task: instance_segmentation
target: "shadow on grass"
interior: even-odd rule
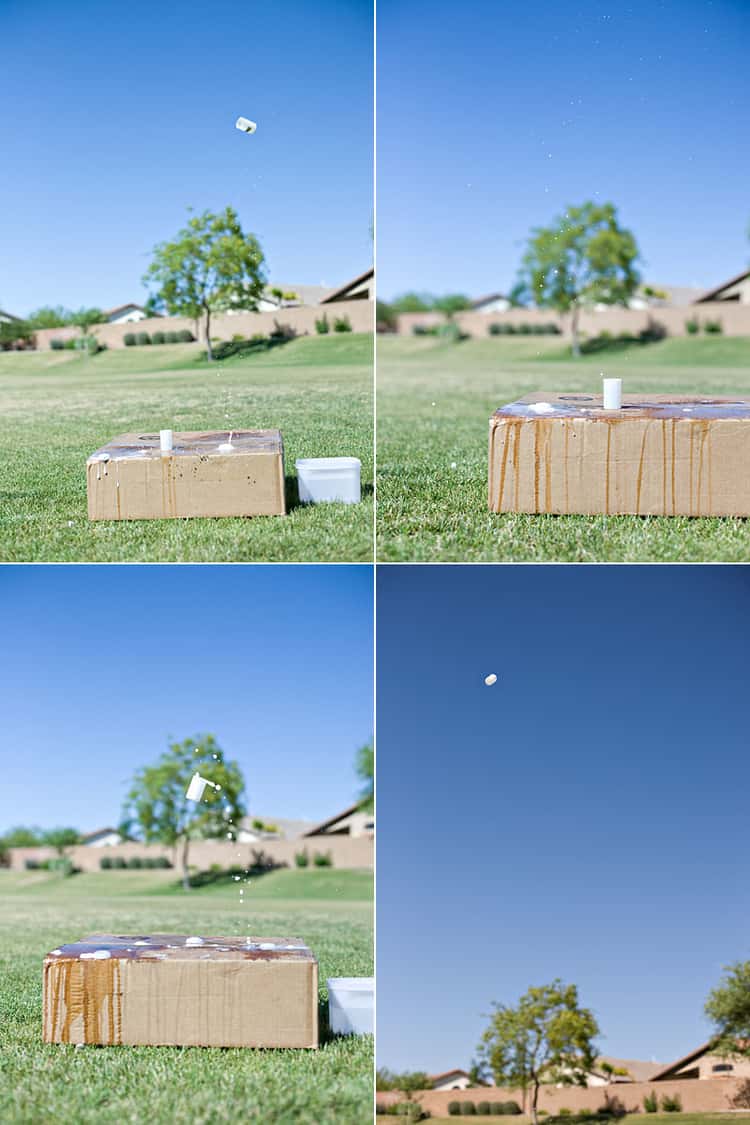
[[[298,479],[295,475],[285,475],[285,502],[287,515],[297,509],[312,506],[302,503],[299,498]],[[370,483],[366,483],[361,485],[361,495],[363,499],[374,495],[374,486]]]

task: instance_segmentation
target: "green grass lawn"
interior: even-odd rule
[[[111,350],[89,359],[70,351],[0,355],[0,561],[366,561],[373,558],[373,499],[372,339],[368,334],[300,338],[261,355],[208,365],[198,345],[172,345]],[[284,436],[290,510],[286,517],[92,522],[87,521],[85,464],[87,456],[118,433],[161,429],[224,429],[229,428],[279,428]],[[352,455],[362,459],[363,502],[359,505],[334,504],[304,507],[297,505],[295,460],[298,456]]]
[[[325,1030],[318,1052],[196,1048],[74,1047],[41,1043],[41,965],[45,952],[91,932],[144,933],[151,931],[221,935],[280,934],[304,937],[320,960],[321,1004],[327,1002],[326,977],[372,975],[372,875],[361,871],[281,871],[259,877],[245,888],[245,906],[240,908],[237,889],[219,888],[183,893],[174,886],[174,873],[111,872],[63,879],[43,873],[15,874],[0,871],[0,1120],[3,1124],[57,1122],[63,1125],[110,1125],[146,1121],[151,1125],[205,1125],[249,1120],[287,1125],[370,1125],[373,1105],[372,1037],[332,1039]]]
[[[499,406],[534,390],[601,391],[600,372],[624,377],[626,392],[750,394],[750,338],[676,338],[610,355],[597,354],[573,361],[558,339],[532,337],[475,339],[453,344],[429,338],[378,338],[377,370],[378,456],[378,559],[385,561],[743,561],[750,559],[750,521],[726,519],[496,515],[487,510],[487,444],[489,415]]]

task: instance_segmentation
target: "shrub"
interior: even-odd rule
[[[656,1113],[658,1110],[658,1099],[656,1093],[652,1090],[650,1094],[645,1096],[643,1102],[643,1108],[646,1113]]]
[[[315,320],[315,329],[317,334],[328,334],[330,331],[330,326],[326,314],[324,314],[323,317]]]
[[[722,334],[723,330],[722,322],[718,320],[713,321],[706,321],[704,325],[704,331],[708,334]]]
[[[295,865],[299,868],[306,868],[309,864],[309,855],[306,848],[301,851],[295,853]]]
[[[186,329],[181,329],[176,333],[177,337],[177,342],[193,342],[195,338],[193,334],[190,330]]]
[[[578,1111],[577,1115],[578,1119],[583,1120],[587,1120],[596,1116],[595,1112],[593,1110],[584,1107]]]
[[[461,1115],[476,1115],[476,1107],[474,1102],[466,1100],[461,1103]]]
[[[510,1100],[502,1103],[503,1108],[502,1111],[504,1115],[518,1115],[522,1113],[521,1106],[515,1100]],[[548,1112],[540,1110],[537,1114],[545,1114]]]
[[[63,347],[67,350],[77,350],[78,346],[78,338],[74,337],[64,340]]]
[[[388,1107],[387,1103],[383,1103],[377,1102],[375,1109],[376,1115],[380,1116],[387,1115],[389,1107]]]
[[[143,866],[143,861],[141,857],[137,856],[132,856],[127,861],[127,865],[128,869],[141,869]]]
[[[152,344],[158,345],[166,343],[166,336],[164,332],[160,330],[156,330],[152,335],[151,340]]]
[[[145,346],[151,344],[151,338],[147,331],[141,331],[136,334],[136,344],[139,346]]]
[[[518,332],[521,334],[527,335],[531,334],[532,329],[530,324],[526,323],[521,323],[518,327]]]
[[[58,338],[54,338],[50,340],[50,348],[53,350],[63,350],[65,346],[64,341]]]
[[[618,1119],[625,1116],[627,1112],[625,1105],[617,1095],[607,1093],[603,1105],[598,1108],[598,1115]]]
[[[692,318],[685,321],[685,327],[687,334],[694,335],[698,333],[700,329],[700,325],[697,319]]]
[[[461,1106],[460,1102],[454,1100],[448,1103],[447,1109],[450,1116],[456,1116],[461,1115]]]
[[[352,327],[348,316],[342,316],[344,317],[335,318],[334,321],[333,329],[335,333],[341,333],[352,332]]]
[[[682,1111],[682,1104],[679,1095],[675,1094],[676,1095],[666,1095],[662,1097],[661,1102],[662,1111],[666,1113]]]
[[[101,870],[107,870],[112,868],[112,861],[111,857],[107,856],[100,857],[99,866]]]
[[[442,338],[447,339],[455,343],[462,341],[465,337],[460,328],[455,322],[450,321],[439,326],[437,334]]]
[[[572,1117],[572,1110],[567,1107],[559,1107],[557,1115],[559,1117]]]
[[[171,861],[165,856],[157,856],[154,860],[154,867],[160,869],[170,869],[172,865]]]
[[[558,323],[551,322],[546,325],[548,335],[560,335],[562,331]]]
[[[26,870],[36,870],[40,869],[40,862],[35,859],[27,858],[24,862],[24,866]]]
[[[477,1115],[490,1115],[491,1111],[491,1107],[489,1101],[482,1101],[477,1104]]]
[[[121,856],[117,856],[112,858],[112,865],[113,869],[125,869],[127,865],[125,858]]]
[[[420,336],[434,336],[438,335],[439,327],[435,325],[414,324],[412,327],[412,334]]]
[[[729,1101],[733,1109],[750,1109],[750,1079],[744,1079],[739,1085],[734,1095]]]
[[[243,335],[238,333],[232,334],[231,341],[233,343],[238,343],[242,342],[247,338]]]
[[[325,853],[315,852],[313,858],[313,862],[316,867],[333,867],[333,861],[331,851]]]
[[[64,877],[72,876],[76,870],[71,859],[63,856],[64,857],[57,857],[51,860],[47,861],[47,866],[48,870],[54,871]]]
[[[179,336],[178,332],[174,330],[170,330],[165,333],[165,341],[169,344],[173,344],[179,342]]]

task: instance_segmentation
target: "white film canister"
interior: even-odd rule
[[[160,430],[160,448],[162,453],[171,452],[173,448],[173,431],[170,429]]]
[[[186,792],[186,799],[196,802],[200,801],[203,795],[207,782],[197,771],[193,776]]]
[[[606,410],[619,410],[622,405],[622,379],[618,378],[603,378],[603,408]]]

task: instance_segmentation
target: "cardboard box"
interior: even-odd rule
[[[233,431],[231,452],[220,452],[218,447],[228,441],[229,432],[174,432],[174,450],[162,456],[158,434],[125,434],[114,439],[90,456],[87,465],[88,519],[99,520],[274,515],[285,515],[283,444],[279,430]]]
[[[489,452],[489,510],[496,512],[660,515],[679,516],[750,516],[750,398],[717,398],[664,395],[625,395],[621,410],[604,411],[601,396],[574,393],[566,394],[534,393],[496,411],[490,421]]]
[[[318,1046],[318,962],[299,938],[189,938],[184,935],[119,936],[95,934],[55,950],[45,957],[43,971],[43,1039],[48,1043],[314,1048]]]

